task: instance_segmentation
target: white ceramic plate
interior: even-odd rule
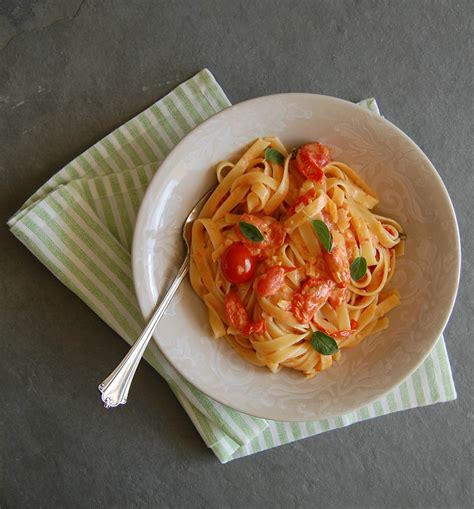
[[[460,263],[459,235],[453,208],[446,190],[434,167],[418,146],[388,121],[349,102],[329,97],[310,94],[283,94],[253,99],[227,109],[212,117],[188,134],[167,157],[148,188],[137,221],[133,246],[133,270],[137,295],[143,315],[147,317],[177,271],[184,253],[180,234],[183,221],[194,204],[215,182],[214,166],[218,161],[235,157],[248,142],[260,136],[278,135],[288,148],[316,140],[330,146],[334,157],[353,166],[379,194],[381,204],[377,210],[398,220],[407,231],[406,255],[397,262],[397,272],[392,284],[401,290],[401,305],[390,314],[390,329],[366,339],[356,348],[343,351],[342,361],[309,381],[289,369],[273,375],[267,369],[254,367],[240,358],[225,341],[212,339],[204,306],[186,279],[156,331],[155,340],[167,358],[181,374],[202,391],[216,400],[248,414],[276,420],[314,420],[344,414],[372,402],[399,384],[417,368],[431,350],[449,318],[458,286]]]

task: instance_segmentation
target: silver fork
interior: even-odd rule
[[[101,398],[106,408],[114,407],[126,403],[129,390],[135,373],[139,363],[156,327],[189,269],[190,261],[190,245],[192,224],[197,217],[205,202],[214,190],[214,187],[204,195],[195,205],[185,220],[183,225],[182,234],[186,248],[186,256],[176,276],[159,305],[155,310],[146,326],[127,354],[121,362],[116,368],[98,387],[101,394]]]

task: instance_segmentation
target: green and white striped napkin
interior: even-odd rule
[[[130,250],[136,215],[149,182],[170,150],[193,128],[215,113],[229,106],[230,102],[210,72],[205,69],[84,152],[46,182],[8,222],[11,231],[54,275],[77,295],[123,338],[130,344],[137,338],[144,324],[135,295],[132,280]],[[444,340],[441,336],[434,349],[419,369],[399,387],[376,402],[353,413],[321,421],[296,423],[267,421],[240,413],[209,398],[183,379],[166,360],[153,342],[144,356],[169,384],[204,440],[222,463],[263,450],[363,420],[401,410],[456,399],[456,394]],[[378,112],[377,103],[373,99],[361,102],[361,106]]]

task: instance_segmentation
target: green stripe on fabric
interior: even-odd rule
[[[256,437],[252,439],[249,443],[244,446],[246,449],[250,449],[252,453],[261,452],[259,451],[263,450],[263,446],[260,443],[259,438],[257,435]]]
[[[164,157],[168,154],[170,150],[167,145],[162,138],[157,132],[156,129],[151,122],[147,117],[144,112],[137,117],[137,121],[141,123],[143,127],[147,132],[147,133],[154,142],[159,149],[163,157]]]
[[[107,226],[107,220],[97,188],[93,178],[83,180],[84,185],[87,189],[87,193],[81,194],[85,197],[91,195],[91,201],[75,200],[75,203],[80,202],[82,210],[81,213],[92,216],[94,222],[97,221],[101,228],[107,231],[114,240],[114,244],[118,244]],[[79,181],[75,181],[68,184],[64,189],[72,192],[70,193],[75,195],[76,188],[75,185]]]
[[[214,433],[208,422],[207,418],[201,413],[197,410],[192,407],[191,408],[193,409],[193,413],[196,418],[198,421],[203,431],[211,444],[215,444],[218,442],[217,438]]]
[[[81,168],[85,171],[88,176],[92,176],[94,177],[98,176],[96,171],[92,166],[87,160],[85,156],[82,154],[76,159]],[[88,152],[91,150],[89,148]]]
[[[357,418],[355,414],[351,413],[347,414],[346,414],[342,417],[343,425],[343,426],[347,426],[356,422]]]
[[[84,199],[86,203],[91,205],[89,206],[95,205],[95,201],[88,183],[84,182],[84,185],[81,185],[81,191],[84,196]]]
[[[167,135],[172,142],[172,143],[177,144],[180,140],[178,133],[174,129],[171,124],[162,112],[159,107],[155,104],[150,107],[150,111],[156,118],[161,127],[164,129]]]
[[[424,363],[425,371],[428,382],[428,386],[429,388],[431,401],[437,401],[441,398],[438,390],[437,383],[435,375],[432,354],[430,354],[427,358]]]
[[[120,242],[119,227],[115,220],[109,200],[102,200],[101,203],[104,214],[106,221],[106,225],[113,235],[117,242]],[[104,185],[104,181],[98,179],[94,181],[96,191],[104,197],[107,193]]]
[[[115,178],[108,179],[112,190],[114,194],[108,197],[113,211],[114,207],[114,203],[120,219],[120,225],[124,231],[125,239],[124,239],[127,247],[130,247],[131,243],[133,228],[129,215],[127,213],[126,207],[125,200],[116,177],[116,175],[114,175]]]
[[[312,435],[316,433],[316,429],[314,423],[310,421],[308,421],[304,423],[308,435]]]
[[[301,430],[299,424],[295,422],[291,422],[290,425],[291,430],[294,438],[296,440],[300,439],[302,436]]]
[[[204,97],[199,88],[194,81],[189,81],[188,84],[189,88],[193,94],[208,117],[213,115],[216,111],[211,107],[209,103]]]
[[[366,407],[364,407],[357,410],[357,415],[361,417],[359,418],[362,420],[366,420],[370,418],[370,413],[368,408]]]
[[[58,190],[59,195],[70,204],[71,210],[77,214],[84,221],[97,233],[100,232],[101,239],[121,262],[126,266],[128,266],[131,274],[131,260],[130,255],[111,233],[104,226],[92,213],[91,215],[92,210],[87,209],[88,205],[81,203],[81,201],[76,198],[70,188],[73,183],[72,183]],[[77,219],[71,218],[73,220],[78,223],[78,227],[80,227]]]
[[[66,256],[68,252],[64,247],[60,247],[40,229],[38,225],[32,221],[30,217],[25,217],[24,224],[31,229],[36,235],[56,258],[66,268],[100,301],[107,305],[111,314],[118,324],[122,326],[126,332],[131,333],[133,338],[141,328],[130,329],[128,322],[122,319],[123,310],[119,311],[108,297],[71,259]],[[40,218],[40,211],[37,207],[35,211]]]
[[[143,327],[143,320],[133,301],[133,294],[131,288],[127,288],[128,292],[124,293],[108,275],[101,269],[96,261],[82,249],[80,245],[68,235],[58,222],[48,214],[46,210],[36,208],[35,213],[48,225],[65,247],[61,250],[69,249],[88,269],[95,277],[97,281],[101,282],[117,299],[128,311],[130,315],[136,322],[138,328]],[[93,244],[94,249],[97,245],[93,242],[85,231],[81,232],[77,231],[77,235],[85,243]],[[74,269],[82,272],[76,264]],[[60,219],[64,221],[68,217]]]
[[[444,345],[439,339],[435,347],[435,352],[438,357],[442,375],[442,381],[445,393],[448,400],[454,399],[455,395],[453,389],[452,380],[450,377],[450,368],[448,362],[447,354],[445,350]]]
[[[274,423],[279,439],[281,443],[286,443],[289,441],[287,433],[285,428],[282,422],[276,421]]]
[[[123,246],[128,249],[127,240],[128,236],[121,215],[123,214],[123,210],[119,210],[118,204],[117,204],[111,184],[111,181],[108,179],[103,181],[104,187],[107,192],[107,196],[102,201],[102,205],[107,201],[111,211],[118,235],[117,240]]]
[[[150,181],[150,180],[145,170],[145,167],[140,167],[142,168],[137,169],[137,174],[141,184],[144,186],[142,187],[147,187]]]
[[[63,213],[64,209],[58,201],[51,195],[47,201],[53,210],[60,215],[61,219],[74,233],[82,242],[90,247],[98,257],[106,263],[106,264],[122,283],[127,286],[127,288],[132,296],[132,300],[129,300],[129,306],[137,307],[133,292],[133,282],[130,274],[125,273],[122,269],[108,253],[92,238],[88,232],[81,227],[71,215]],[[68,242],[70,239],[72,245],[74,241],[68,237]],[[77,208],[76,207],[76,212],[80,213]],[[104,240],[103,235],[100,239]],[[110,245],[110,243],[106,243],[106,245]],[[47,220],[42,217],[43,220]],[[141,315],[139,315],[141,320]]]
[[[203,81],[204,87],[208,87],[209,90],[213,97],[216,101],[218,105],[218,109],[223,109],[229,106],[229,103],[225,101],[214,80],[209,73],[203,72],[197,76]]]
[[[383,407],[380,401],[375,401],[373,405],[375,412],[376,415],[379,416],[383,414],[384,412]]]
[[[68,164],[68,165],[64,167],[64,171],[67,172],[68,179],[66,180],[68,181],[72,179],[82,178],[79,172],[70,164]]]
[[[136,217],[136,212],[138,204],[134,204],[137,200],[137,195],[134,183],[130,176],[128,171],[115,174],[116,182],[117,185],[120,190],[120,196],[122,197],[124,205],[124,212],[130,225],[130,231],[126,231],[127,237],[127,247],[130,252],[131,248],[131,244],[133,235],[133,231]]]
[[[146,161],[143,161],[124,134],[122,129],[118,129],[115,134],[116,139],[120,144],[123,149],[127,154],[130,159],[135,166],[139,166],[145,164]],[[127,170],[130,168],[127,164]]]
[[[234,453],[238,452],[241,447],[237,444],[229,437],[225,435],[221,434],[220,438],[211,446],[212,451],[218,455],[218,457],[222,463],[225,463],[231,459]]]
[[[106,174],[111,173],[115,173],[115,171],[108,163],[99,151],[96,146],[92,146],[87,152],[91,156],[102,171]]]
[[[137,333],[137,329],[131,327],[128,321],[124,319],[121,313],[104,293],[80,270],[70,260],[60,248],[39,228],[37,224],[33,222],[29,216],[25,216],[22,222],[35,235],[54,257],[74,275],[90,293],[95,298],[106,306],[113,319],[123,330],[129,337],[136,337]],[[107,319],[106,322],[110,324]]]
[[[125,191],[128,191],[129,197],[133,210],[134,216],[134,220],[137,214],[140,207],[141,201],[134,180],[129,172],[125,172],[122,174],[116,174],[120,184],[124,183],[123,184],[124,189],[122,191],[125,195]],[[132,229],[134,229],[134,225]],[[132,218],[129,219],[132,220]]]
[[[205,119],[199,113],[194,106],[185,93],[182,87],[181,87],[176,90],[176,95],[192,118],[196,125],[202,122]]]
[[[139,130],[135,124],[135,122],[130,121],[132,122],[128,122],[126,126],[134,138],[136,142],[144,153],[146,155],[147,159],[146,163],[156,162],[157,157],[152,148],[148,143],[143,135],[140,134]]]
[[[330,429],[330,425],[328,420],[326,418],[325,420],[321,420],[319,423],[323,431],[326,431]]]
[[[405,409],[410,408],[411,404],[410,403],[409,394],[407,384],[408,383],[404,382],[399,386],[399,389],[403,406]]]
[[[109,138],[104,138],[96,145],[103,147],[107,153],[114,162],[122,171],[128,169],[129,167],[126,162],[111,142]]]
[[[257,452],[259,452],[267,449],[267,448],[262,436],[262,433],[260,433],[251,441],[252,446],[251,450]]]
[[[263,431],[263,435],[267,448],[271,448],[275,446],[275,444],[273,440],[273,437],[269,426]]]
[[[233,452],[227,441],[223,440],[213,445],[211,449],[216,456],[223,465],[232,459],[233,459]]]
[[[177,123],[182,130],[185,134],[189,132],[191,128],[184,116],[170,98],[169,96],[163,99],[163,103],[166,107]]]
[[[33,253],[37,259],[68,288],[74,293],[85,303],[105,322],[114,330],[119,333],[116,326],[110,322],[99,306],[78,288],[77,284],[62,271],[57,265],[52,262],[51,258],[47,257],[37,244],[30,239],[21,229],[21,222],[12,229],[12,233]]]
[[[143,167],[143,170],[148,180],[150,182],[154,175],[153,169],[148,165],[147,165]]]
[[[411,378],[413,385],[417,404],[421,406],[426,404],[421,378],[420,373],[421,368],[416,370],[413,374]]]
[[[397,403],[394,395],[393,392],[391,392],[387,394],[386,398],[389,408],[390,411],[393,412],[397,411]]]
[[[245,435],[249,436],[254,436],[255,434],[254,430],[251,429],[247,422],[243,418],[243,414],[239,412],[224,405],[220,408],[222,408],[237,426],[239,426]]]

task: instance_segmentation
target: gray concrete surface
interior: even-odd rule
[[[473,5],[470,0],[454,1],[215,1],[5,0],[0,3],[0,257],[0,507],[8,507],[390,507],[469,507],[473,500],[473,329],[473,236],[471,215],[473,203]],[[139,368],[128,406],[108,412],[100,406],[95,385],[127,351],[124,343],[9,234],[4,222],[38,186],[81,151],[205,66],[211,69],[234,103],[256,96],[285,91],[317,92],[353,100],[376,96],[385,115],[406,132],[424,149],[441,173],[453,200],[461,226],[464,258],[461,288],[446,336],[459,397],[456,402],[419,409],[372,420],[221,466],[207,449],[164,381],[145,363]]]

